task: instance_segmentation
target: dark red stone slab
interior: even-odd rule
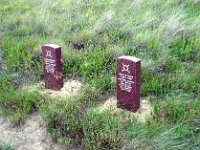
[[[42,54],[44,66],[44,72],[45,88],[55,90],[60,90],[63,86],[63,77],[62,70],[61,53],[61,47],[57,45],[51,44],[46,45],[42,46]]]
[[[141,64],[141,60],[135,57],[127,56],[122,56],[118,58],[117,63],[117,104],[118,108],[125,108],[132,111],[137,111],[138,108],[139,110],[140,104],[140,80]]]

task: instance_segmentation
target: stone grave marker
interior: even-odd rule
[[[53,44],[48,44],[43,46],[42,47],[42,54],[44,66],[44,72],[45,88],[53,90],[60,90],[63,86],[63,77],[62,70],[61,53],[61,47],[57,45]]]
[[[140,80],[141,64],[141,60],[135,57],[129,56],[122,56],[117,59],[117,107],[120,108],[125,108],[132,111],[137,111],[138,108],[139,110],[140,104]]]

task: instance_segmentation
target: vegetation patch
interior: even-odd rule
[[[75,146],[88,149],[200,149],[200,144],[200,90],[200,9],[199,0],[156,0],[152,1],[146,0],[114,0],[77,1],[71,0],[61,1],[45,0],[41,2],[40,0],[18,0],[12,1],[0,0],[0,9],[0,107],[3,114],[11,118],[11,123],[19,125],[30,112],[39,110],[46,124],[47,129],[55,140],[60,143],[65,144],[70,148]],[[121,118],[109,109],[104,111],[98,109],[99,104],[104,103],[111,97],[116,97],[116,61],[118,57],[124,55],[128,55],[140,58],[142,63],[141,78],[141,98],[150,97],[151,117],[146,117],[142,123],[133,116],[127,117],[128,121],[124,123]],[[56,44],[62,47],[62,68],[65,83],[78,79],[80,81],[73,84],[80,89],[70,98],[61,92],[61,97],[50,98],[54,93],[48,90],[47,94],[41,94],[41,87],[30,91],[23,87],[30,87],[44,80],[44,71],[41,53],[41,46],[50,43]],[[66,90],[71,85],[66,84],[64,90],[69,95],[74,92]],[[7,147],[0,144],[0,150]]]

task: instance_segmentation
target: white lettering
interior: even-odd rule
[[[133,76],[132,76],[128,74],[119,73],[118,75],[119,75],[118,81],[119,79],[120,83],[119,85],[121,90],[129,92],[131,92],[133,86],[131,85],[135,83],[131,80],[133,80]]]
[[[55,60],[47,58],[44,58],[45,68],[47,72],[47,73],[54,74],[55,70],[55,65],[56,67]]]

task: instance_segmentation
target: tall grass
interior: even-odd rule
[[[69,146],[75,144],[82,145],[88,149],[192,149],[199,149],[200,145],[200,105],[199,101],[200,75],[200,7],[199,0],[133,0],[76,0],[57,1],[49,0],[27,0],[21,0],[11,1],[1,0],[0,5],[0,49],[2,56],[0,66],[4,70],[0,77],[0,105],[4,113],[10,116],[15,124],[23,120],[32,109],[39,109],[46,123],[48,130],[56,140]],[[129,55],[138,57],[142,59],[141,88],[141,95],[155,97],[151,102],[154,109],[153,118],[148,120],[143,124],[132,118],[127,126],[123,126],[114,115],[108,112],[98,112],[95,108],[100,101],[105,101],[108,95],[115,95],[116,85],[116,59],[122,55]],[[52,103],[44,101],[38,92],[27,93],[20,89],[26,80],[30,84],[35,81],[43,80],[43,66],[40,53],[40,46],[47,43],[54,43],[60,45],[62,49],[63,72],[66,79],[78,77],[85,86],[75,100],[68,100]]]

